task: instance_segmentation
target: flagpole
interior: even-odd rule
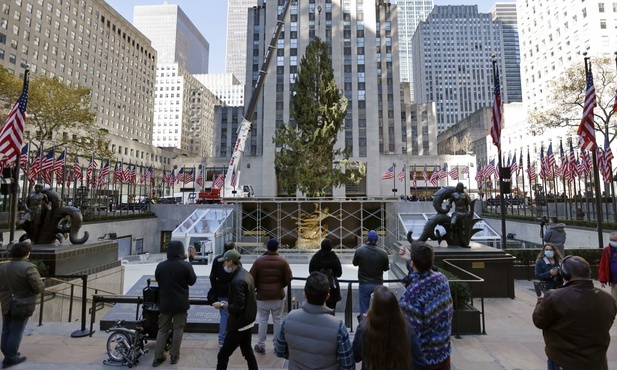
[[[405,173],[404,174],[404,192],[405,202],[407,199],[407,192],[406,194],[407,186],[407,177]],[[409,172],[408,168],[408,164],[406,161],[403,168],[403,171],[407,170],[407,172]]]
[[[505,206],[505,202],[503,190],[503,180],[501,172],[502,170],[502,155],[500,139],[500,132],[499,133],[499,145],[497,146],[498,152],[498,162],[500,186],[499,185],[500,201],[501,223],[502,239],[501,237],[502,245],[502,249],[506,248],[506,224],[505,215],[506,211]],[[494,79],[495,93],[496,98],[500,93],[499,88],[499,81],[498,72],[496,64],[496,55],[492,54],[492,59],[493,75]],[[501,125],[502,119],[501,106],[493,107],[493,115],[495,115],[495,110],[499,110],[499,115],[497,124]],[[497,104],[501,104],[500,100],[495,99]],[[501,132],[501,127],[498,128]]]

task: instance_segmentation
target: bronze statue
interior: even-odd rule
[[[459,182],[456,187],[444,187],[437,191],[434,195],[433,205],[437,213],[427,221],[419,240],[424,241],[429,239],[436,240],[440,243],[444,239],[448,246],[452,246],[469,247],[471,237],[482,229],[474,229],[473,226],[481,219],[474,219],[473,209],[475,203],[464,190],[464,184]],[[442,235],[435,227],[439,225],[445,229],[445,235]],[[413,242],[411,230],[407,236],[410,243]],[[447,215],[453,204],[455,208],[451,215]],[[443,201],[448,201],[446,208],[442,208]]]
[[[316,202],[315,205],[315,211],[311,214],[302,212],[300,219],[294,223],[298,226],[300,230],[298,238],[296,242],[296,247],[300,249],[314,249],[319,248],[322,240],[327,237],[328,229],[328,224],[325,220],[329,217],[341,218],[339,216],[329,213],[329,208],[325,207],[320,211],[319,206]],[[292,219],[297,219],[296,217],[292,217]]]
[[[43,184],[36,184],[34,192],[27,197],[25,206],[26,212],[18,223],[18,227],[21,227],[26,233],[19,240],[31,239],[32,244],[41,244],[62,243],[67,237],[74,244],[83,244],[89,239],[89,233],[85,232],[82,238],[77,237],[83,222],[81,211],[77,208],[70,206],[63,206],[59,196],[56,192],[50,189],[43,189]]]

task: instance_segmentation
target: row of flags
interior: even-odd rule
[[[423,176],[425,183],[430,182],[433,186],[437,185],[439,180],[449,177],[453,180],[459,180],[459,166],[452,167],[448,172],[447,164],[442,168],[435,165],[430,177],[428,174],[426,165],[424,165]],[[380,179],[385,180],[390,179],[394,179],[394,166],[392,166],[380,174]],[[400,182],[404,181],[406,177],[406,166],[403,166],[397,177]],[[414,166],[411,173],[413,186],[417,187],[417,177],[416,166]],[[468,165],[460,170],[460,174],[469,174],[469,167]]]

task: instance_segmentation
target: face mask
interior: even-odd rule
[[[609,244],[611,247],[616,248],[617,248],[617,241],[610,241]]]
[[[553,258],[554,256],[554,252],[552,251],[545,251],[545,253],[544,253],[547,258]]]
[[[232,272],[232,268],[230,267],[225,266],[224,269],[225,272],[230,273]]]

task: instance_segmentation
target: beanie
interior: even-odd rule
[[[329,251],[333,249],[332,241],[328,239],[324,239],[321,243],[321,249]]]
[[[275,238],[273,238],[268,241],[267,246],[268,251],[277,251],[279,246],[279,241]]]

